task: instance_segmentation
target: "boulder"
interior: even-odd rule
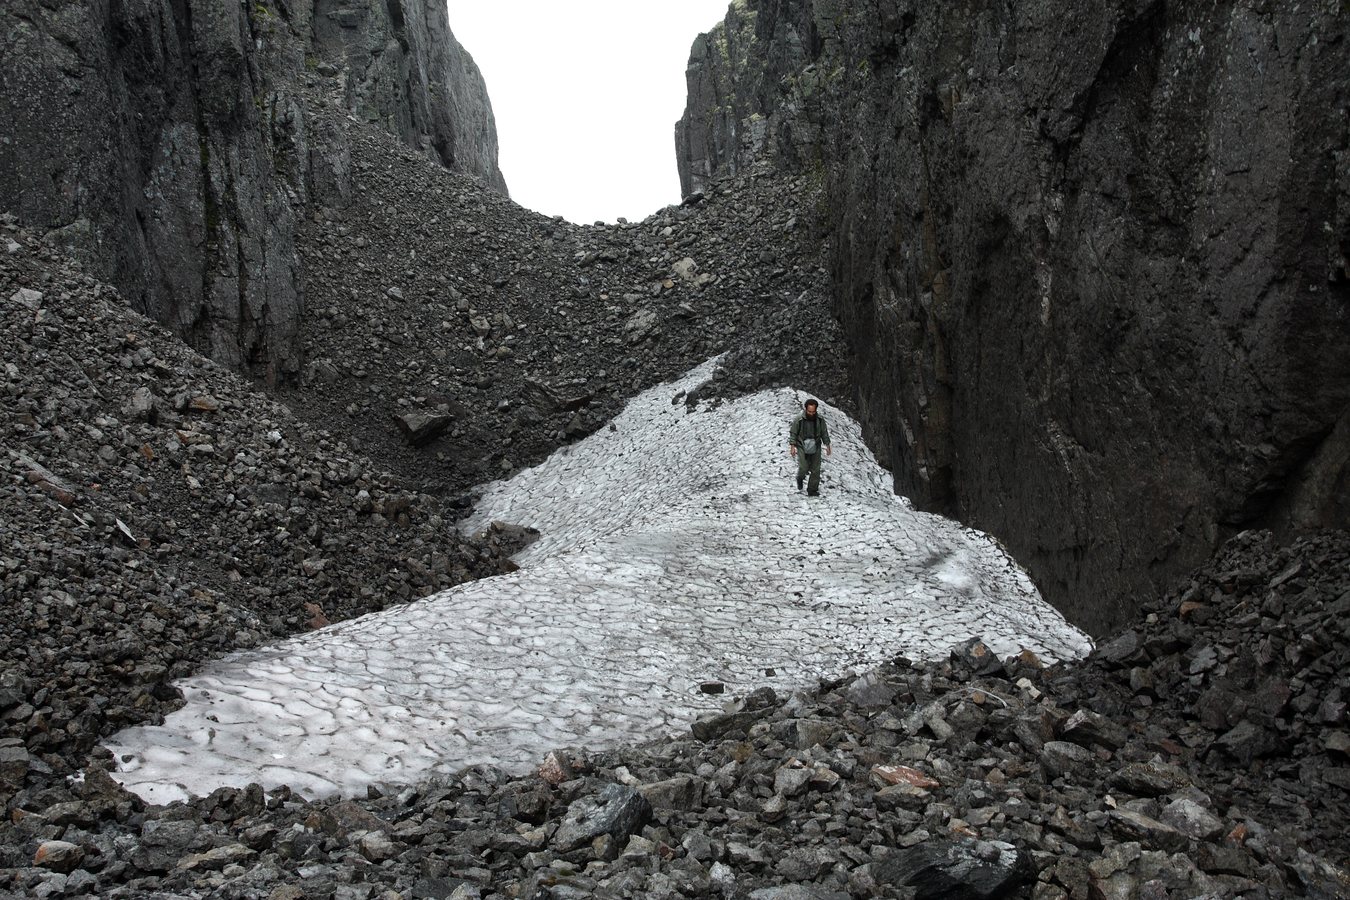
[[[897,888],[912,888],[916,900],[986,900],[1009,896],[1031,878],[1032,867],[1030,858],[1014,845],[1003,842],[959,839],[953,841],[931,840],[890,854],[871,866],[871,874],[879,883]]]
[[[603,835],[608,835],[617,847],[622,847],[626,840],[650,820],[652,812],[651,803],[638,791],[625,785],[609,784],[597,794],[574,801],[552,838],[551,845],[557,852],[566,853],[585,846]]]

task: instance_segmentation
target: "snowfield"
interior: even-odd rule
[[[543,537],[517,556],[521,570],[215,662],[179,685],[188,701],[160,726],[129,729],[109,740],[125,786],[156,803],[256,781],[270,788],[285,784],[308,796],[363,796],[368,785],[404,784],[481,762],[521,771],[556,747],[642,741],[687,728],[696,714],[720,708],[727,698],[700,693],[700,682],[721,681],[731,697],[765,684],[784,692],[901,654],[915,659],[944,656],[953,645],[978,635],[1003,657],[1028,648],[1047,661],[1083,656],[1090,640],[1042,601],[1026,575],[991,538],[942,518],[914,511],[862,443],[857,423],[822,403],[835,445],[825,464],[820,498],[795,491],[795,463],[786,452],[786,431],[804,396],[786,389],[689,409],[683,399],[712,373],[716,360],[634,399],[610,426],[508,480],[489,485],[466,530],[501,521],[538,528]]]

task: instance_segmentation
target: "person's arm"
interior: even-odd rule
[[[790,456],[795,457],[798,452],[799,437],[798,433],[801,420],[798,418],[793,421],[789,429],[789,448]]]
[[[827,456],[832,454],[831,440],[830,439],[828,426],[823,417],[820,420],[821,428],[822,442]]]

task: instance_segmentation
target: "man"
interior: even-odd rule
[[[809,473],[808,496],[818,496],[821,465],[821,447],[828,456],[832,452],[828,430],[824,418],[818,414],[818,401],[809,398],[804,405],[804,411],[792,423],[789,435],[789,448],[791,456],[798,460],[797,489],[801,490]]]

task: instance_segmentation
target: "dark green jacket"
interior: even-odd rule
[[[797,416],[791,426],[789,436],[791,445],[801,450],[803,446],[803,440],[813,437],[818,437],[820,447],[830,447],[830,439],[827,425],[823,416],[818,412],[813,423],[808,420],[804,412]]]

